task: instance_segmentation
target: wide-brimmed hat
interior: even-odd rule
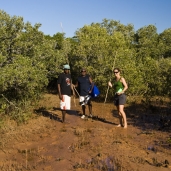
[[[63,69],[70,69],[70,67],[67,63],[66,65],[63,65]]]

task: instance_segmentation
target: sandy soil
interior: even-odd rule
[[[33,114],[34,118],[27,123],[29,124],[17,126],[13,121],[8,121],[5,126],[0,132],[0,171],[24,171],[29,170],[34,171],[88,171],[86,170],[95,171],[171,171],[171,127],[170,110],[164,107],[154,108],[148,111],[143,109],[140,105],[131,106],[126,106],[125,110],[127,115],[128,125],[127,129],[116,127],[118,120],[116,109],[112,103],[100,103],[93,101],[93,110],[94,118],[80,119],[81,109],[78,103],[78,99],[72,99],[72,109],[66,116],[66,123],[61,123],[61,112],[59,109],[59,103],[58,96],[50,94],[47,94]]]

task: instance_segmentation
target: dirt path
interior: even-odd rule
[[[27,125],[17,126],[11,121],[8,122],[5,128],[1,131],[0,148],[0,171],[23,171],[28,170],[43,171],[41,170],[52,171],[87,170],[96,171],[102,170],[105,171],[167,171],[171,170],[171,132],[157,129],[159,126],[153,122],[145,122],[147,121],[144,114],[137,114],[126,108],[128,119],[128,129],[118,128],[116,126],[118,119],[113,104],[106,104],[93,102],[94,119],[89,118],[82,120],[80,117],[80,107],[78,104],[78,100],[76,100],[76,106],[74,106],[74,101],[72,101],[72,110],[67,114],[66,119],[67,123],[61,123],[61,113],[59,109],[58,100],[57,96],[53,95],[46,95],[44,101],[40,104],[41,110],[37,110],[37,114],[34,114],[35,118],[29,121]]]

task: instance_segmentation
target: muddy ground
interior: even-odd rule
[[[171,171],[171,113],[169,108],[162,106],[152,107],[148,110],[137,104],[132,106],[126,105],[125,110],[127,115],[128,125],[127,129],[115,127],[118,123],[118,118],[115,106],[111,103],[101,103],[93,101],[93,111],[94,117],[92,118],[80,119],[81,109],[78,103],[78,99],[72,99],[72,109],[66,116],[66,123],[61,123],[61,112],[59,109],[58,95],[46,94],[44,98],[39,105],[33,112],[33,118],[25,125],[18,126],[14,121],[8,120],[3,128],[0,132],[0,171],[24,171],[28,170],[35,171],[111,171]],[[89,113],[87,109],[85,113]]]

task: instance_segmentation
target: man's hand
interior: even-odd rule
[[[77,94],[73,93],[73,97],[76,97],[76,95]]]
[[[62,100],[62,96],[63,95],[59,94],[59,99]]]
[[[72,87],[75,88],[77,86],[73,84],[72,83]]]

